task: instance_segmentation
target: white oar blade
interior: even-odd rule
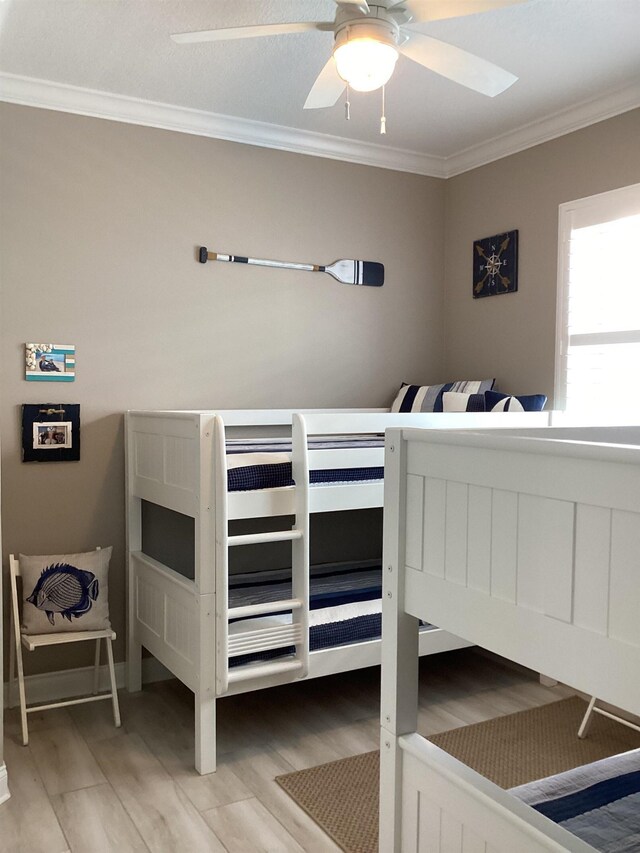
[[[328,273],[341,283],[368,286],[374,286],[378,287],[384,285],[384,265],[377,262],[354,260],[338,260],[332,264],[324,267],[320,267],[320,271]]]
[[[294,22],[288,23],[236,27],[172,34],[171,39],[178,43],[192,43],[211,42],[292,34],[318,30],[331,31],[334,24],[326,22]]]
[[[412,17],[411,24],[461,17],[494,10],[522,3],[529,0],[404,0],[391,7],[392,9],[401,8],[406,9]]]
[[[333,56],[331,56],[320,73],[308,95],[304,105],[304,109],[312,109],[333,107],[346,88],[345,82],[338,74]]]
[[[400,53],[419,64],[459,84],[490,97],[500,94],[518,80],[516,76],[490,62],[454,46],[422,34],[402,30],[410,39],[398,48]]]

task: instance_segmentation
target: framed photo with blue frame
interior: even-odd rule
[[[80,405],[64,403],[42,403],[40,404],[25,404],[22,408],[22,458],[24,462],[78,461],[80,457]]]

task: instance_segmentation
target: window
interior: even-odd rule
[[[558,291],[555,408],[578,412],[640,409],[640,184],[561,205],[559,216],[559,278]]]

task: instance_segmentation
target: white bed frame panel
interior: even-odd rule
[[[620,431],[550,430],[553,439],[477,433],[440,433],[409,429],[388,431],[385,477],[385,508],[382,685],[381,851],[497,851],[525,853],[543,850],[587,851],[593,849],[417,735],[417,672],[416,637],[418,617],[439,625],[479,645],[638,715],[640,707],[640,447],[584,443],[591,438],[640,441],[640,430]]]
[[[434,429],[543,426],[549,422],[549,413],[467,413],[418,415],[390,414],[388,410],[244,411],[200,411],[130,412],[126,414],[127,477],[128,597],[127,686],[130,691],[141,690],[141,653],[144,646],[195,693],[196,721],[196,767],[202,774],[214,771],[216,762],[215,697],[271,686],[303,677],[313,677],[380,663],[380,640],[310,653],[300,665],[262,665],[254,671],[226,673],[226,634],[219,626],[225,623],[227,536],[227,520],[292,515],[299,519],[311,513],[382,506],[384,485],[380,482],[320,486],[303,489],[292,487],[226,494],[225,431],[246,434],[249,427],[267,432],[273,427],[292,427],[294,480],[300,484],[309,468],[383,465],[384,448],[357,449],[357,458],[343,450],[307,451],[306,434],[383,432],[387,426],[420,426]],[[195,577],[192,581],[142,552],[141,500],[193,517],[195,526]],[[448,632],[437,630],[421,633],[420,652],[424,654],[456,648],[470,644]],[[304,566],[309,530],[302,530],[299,542],[294,542],[298,563]],[[308,573],[303,571],[295,581],[304,599]],[[307,627],[301,622],[303,637]]]

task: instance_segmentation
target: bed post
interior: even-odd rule
[[[194,698],[195,712],[195,752],[194,761],[196,770],[202,775],[212,773],[216,770],[217,754],[215,663],[215,594],[199,595],[199,621],[197,687]]]
[[[404,589],[402,581],[405,556],[404,533],[406,522],[406,490],[401,486],[405,482],[406,462],[406,444],[400,429],[387,429],[385,440],[384,527],[382,622],[381,737],[380,817],[379,848],[386,853],[401,850],[401,820],[402,752],[398,744],[399,736],[417,730],[418,678],[418,620],[404,612]]]
[[[127,601],[126,676],[126,684],[128,692],[139,692],[142,688],[142,648],[137,636],[136,601],[135,578],[130,553],[142,550],[141,513],[141,500],[133,495],[133,480],[134,474],[133,465],[134,455],[131,413],[127,412],[125,416],[125,456],[126,500],[126,549]]]
[[[216,769],[217,754],[216,745],[216,697],[209,692],[197,690],[195,694],[195,767],[198,773],[202,775],[213,773]]]
[[[199,456],[201,492],[199,496],[199,506],[195,526],[195,580],[198,597],[199,631],[198,642],[198,663],[197,672],[198,686],[195,692],[195,767],[200,774],[207,774],[216,771],[216,562],[219,558],[217,552],[218,545],[216,532],[217,490],[226,489],[226,470],[223,457],[219,459],[214,448],[215,439],[214,418],[200,414],[199,419]],[[224,455],[224,435],[221,451]],[[224,477],[224,484],[217,482]],[[226,529],[226,517],[222,523]]]

